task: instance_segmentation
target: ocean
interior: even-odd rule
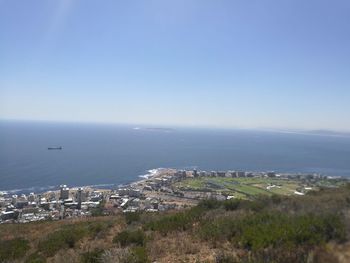
[[[126,125],[89,124],[36,122],[0,121],[0,190],[35,191],[43,191],[56,188],[61,184],[72,186],[100,185],[106,187],[111,187],[136,181],[141,176],[147,174],[148,170],[161,167],[185,169],[214,170],[232,170],[318,173],[337,176],[350,176],[350,136],[334,136],[250,130],[206,129],[175,128],[165,129]],[[48,150],[48,147],[62,146],[63,150]]]

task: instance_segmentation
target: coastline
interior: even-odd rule
[[[263,195],[293,195],[302,196],[311,191],[316,191],[323,188],[337,188],[349,182],[349,178],[326,176],[318,174],[305,174],[266,172],[235,171],[231,170],[221,171],[209,171],[193,169],[189,170],[170,168],[157,168],[148,170],[147,174],[139,175],[139,179],[124,185],[104,184],[89,186],[69,186],[62,184],[58,188],[52,187],[48,190],[41,188],[41,192],[34,192],[35,188],[30,188],[31,192],[27,194],[16,192],[0,192],[0,197],[2,209],[0,223],[13,222],[23,223],[44,220],[48,218],[57,219],[72,218],[99,215],[142,211],[153,212],[182,209],[188,207],[194,206],[202,200],[211,199],[222,201],[234,198],[239,199],[252,200]]]
[[[123,184],[111,183],[107,183],[84,185],[72,185],[71,188],[86,188],[100,190],[113,190],[118,188],[127,187],[132,187],[145,182],[153,179],[164,173],[166,174],[166,171],[186,170],[189,168],[168,168],[161,167],[157,168],[146,170],[147,173],[137,176],[136,180],[131,181],[128,183]],[[34,192],[40,194],[57,191],[59,190],[59,185],[50,185],[48,186],[36,186],[25,188],[12,189],[8,190],[4,190],[0,189],[0,193],[15,194],[28,194]],[[316,174],[325,176],[330,177],[346,179],[350,180],[350,176],[330,175],[327,173],[320,173],[319,171],[311,172],[304,172],[300,171],[300,172],[291,171],[289,172],[284,172],[280,174],[291,174],[295,175],[310,174]],[[250,171],[248,172],[259,173],[264,171]]]
[[[158,175],[160,171],[166,169],[170,169],[168,168],[156,168],[145,171],[148,173],[141,175],[138,176],[138,180],[132,181],[130,183],[124,184],[118,184],[114,183],[108,184],[104,184],[80,185],[76,185],[70,187],[72,188],[88,188],[95,189],[112,190],[119,187],[125,187],[139,183],[152,178]],[[59,189],[59,185],[51,185],[47,186],[35,186],[26,188],[10,189],[4,190],[0,189],[0,193],[17,194],[24,194],[33,192],[41,194],[44,193],[51,191],[58,191]]]

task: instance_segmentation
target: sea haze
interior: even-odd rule
[[[350,137],[346,136],[302,134],[245,130],[216,130],[176,128],[172,129],[152,127],[153,128],[115,125],[70,124],[56,123],[1,121],[0,126],[0,190],[23,189],[40,186],[42,191],[51,186],[66,184],[73,186],[108,184],[125,184],[136,180],[150,169],[161,167],[186,168],[196,167],[203,170],[236,170],[319,173],[330,175],[350,176]],[[62,146],[63,150],[47,150],[52,146]]]

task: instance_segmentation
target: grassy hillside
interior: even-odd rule
[[[221,202],[212,200],[203,201],[198,206],[182,211],[153,214],[147,213],[135,213],[116,216],[96,217],[84,219],[14,225],[0,225],[0,262],[165,262],[328,262],[350,262],[350,187],[346,186],[338,189],[325,189],[302,196],[257,196],[253,201],[233,199]]]

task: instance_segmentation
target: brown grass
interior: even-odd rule
[[[113,238],[120,232],[124,230],[142,229],[146,222],[157,219],[162,215],[156,214],[143,214],[139,220],[127,225],[123,215],[84,218],[71,220],[52,221],[23,224],[14,224],[0,225],[0,240],[7,240],[18,238],[23,238],[29,241],[31,247],[26,257],[38,251],[38,244],[50,234],[67,225],[80,224],[86,222],[114,222],[111,227],[94,235],[85,236],[77,242],[73,249],[61,249],[52,257],[47,259],[47,262],[57,263],[62,262],[81,262],[81,254],[99,249],[104,250],[101,256],[102,262],[125,262],[133,248],[134,244],[124,248],[119,247],[118,243],[113,243]],[[201,226],[200,221],[195,221],[191,228],[184,231],[174,231],[164,235],[156,231],[147,230],[145,248],[151,262],[209,262],[216,263],[220,257],[229,257],[233,259],[245,258],[249,251],[235,247],[229,240],[218,240],[218,242],[210,242],[200,237],[197,233]],[[286,198],[279,202],[274,203],[270,200],[266,205],[268,209],[292,214],[297,213],[307,213],[316,214],[325,211],[337,213],[341,213],[346,222],[350,222],[350,189],[343,188],[336,190],[326,190],[303,197],[292,197]],[[345,263],[350,262],[350,243],[340,243],[333,242],[317,247],[310,254],[310,262],[331,263]],[[229,211],[213,209],[206,212],[200,219],[210,222],[218,218],[238,218],[243,215],[248,216],[254,216],[254,212],[248,209],[241,209]],[[350,224],[346,224],[348,233],[350,233]],[[17,262],[25,262],[25,257],[23,260]],[[171,211],[166,214],[176,213]]]
[[[191,235],[190,233],[184,232],[176,232],[171,235],[165,236],[158,233],[154,233],[151,238],[150,242],[147,243],[147,250],[151,259],[158,262],[214,262],[215,249],[210,248],[208,244],[204,243]]]
[[[47,235],[56,231],[67,225],[72,225],[87,222],[103,222],[114,221],[114,225],[106,232],[99,233],[93,240],[89,237],[86,237],[79,241],[76,247],[77,248],[60,250],[54,257],[48,258],[47,262],[79,262],[81,254],[88,251],[91,251],[97,248],[108,249],[113,246],[112,241],[113,237],[125,227],[124,219],[120,216],[110,216],[106,217],[94,217],[75,219],[70,219],[59,221],[53,221],[37,222],[25,224],[10,224],[0,225],[0,240],[9,240],[15,238],[24,238],[30,242],[31,249],[28,251],[27,256],[35,252],[41,239],[42,241]]]

